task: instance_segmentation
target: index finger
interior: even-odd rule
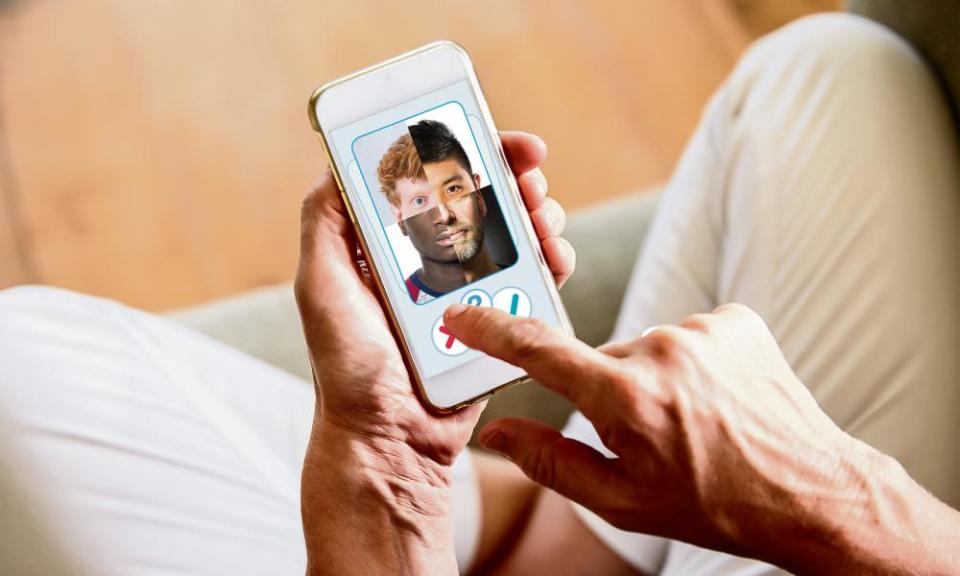
[[[445,327],[465,345],[521,368],[543,385],[571,400],[586,413],[591,412],[602,392],[603,383],[611,381],[614,369],[613,360],[582,342],[532,318],[518,318],[496,309],[455,304],[446,310],[443,322]]]

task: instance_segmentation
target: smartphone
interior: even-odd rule
[[[371,276],[379,292],[421,401],[434,412],[451,412],[528,379],[521,369],[471,349],[446,332],[442,313],[453,303],[494,307],[519,317],[535,317],[572,335],[572,328],[508,163],[468,54],[456,43],[441,40],[323,85],[312,94],[309,104],[310,121],[324,146],[356,232]]]

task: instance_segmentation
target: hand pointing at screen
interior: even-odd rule
[[[661,326],[638,339],[594,349],[533,319],[518,319],[493,309],[454,305],[445,314],[445,324],[464,344],[521,367],[545,386],[570,399],[593,424],[606,447],[618,457],[613,459],[536,421],[504,418],[488,424],[480,434],[481,443],[513,460],[532,479],[581,504],[622,529],[655,534],[771,562],[798,573],[960,573],[960,515],[918,486],[897,462],[846,434],[829,419],[791,370],[762,319],[746,307],[728,304],[709,314],[693,315],[676,326]]]

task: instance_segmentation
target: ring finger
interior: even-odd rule
[[[550,198],[546,198],[538,209],[531,211],[531,218],[538,236],[541,239],[552,237],[560,236],[565,228],[566,218],[565,212],[558,202]]]

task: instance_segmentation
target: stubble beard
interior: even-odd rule
[[[454,244],[454,249],[460,262],[465,262],[470,260],[477,256],[482,248],[483,244],[483,228],[472,224],[469,229],[465,230],[464,240]]]

